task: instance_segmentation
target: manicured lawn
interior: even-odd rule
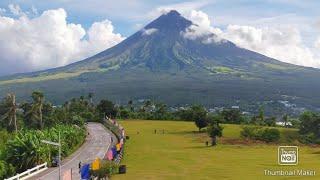
[[[303,147],[299,147],[299,164],[296,166],[281,166],[277,164],[277,145],[256,144],[244,145],[219,144],[217,147],[205,147],[206,135],[203,133],[196,133],[197,129],[192,122],[158,121],[128,120],[121,122],[130,137],[126,145],[126,154],[122,164],[127,164],[127,173],[123,175],[116,175],[111,178],[116,180],[149,179],[188,179],[192,180],[205,179],[320,179],[320,148]],[[265,169],[273,170],[300,169],[316,170],[316,176],[312,177],[272,177],[263,175]],[[234,125],[224,125],[224,138],[238,138],[241,130],[240,126]],[[281,129],[282,135],[286,133],[287,129]],[[158,134],[154,134],[154,129],[157,129]],[[294,134],[296,130],[289,130]],[[162,135],[162,129],[166,131]]]

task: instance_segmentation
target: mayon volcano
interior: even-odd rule
[[[176,11],[171,11],[166,14],[162,15],[147,25],[141,30],[132,35],[117,45],[87,59],[62,67],[38,72],[2,77],[0,81],[0,95],[4,96],[7,92],[15,92],[18,98],[23,99],[27,98],[33,90],[42,90],[50,100],[58,104],[62,103],[72,97],[83,95],[93,91],[97,99],[108,98],[116,102],[125,103],[129,100],[146,99],[153,99],[173,105],[200,103],[208,106],[217,105],[233,105],[235,101],[247,104],[263,101],[271,101],[286,100],[305,107],[320,107],[320,80],[320,69],[308,68],[285,63],[237,46],[228,40],[220,39],[214,34],[189,38],[186,33],[193,33],[189,26],[198,26],[182,16]]]

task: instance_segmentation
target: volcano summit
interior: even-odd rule
[[[38,72],[2,77],[0,81],[0,92],[2,96],[8,92],[14,91],[20,99],[24,99],[35,89],[41,90],[51,98],[50,100],[56,103],[62,103],[71,97],[82,95],[93,91],[98,99],[105,97],[123,104],[132,99],[150,99],[159,100],[174,105],[201,103],[209,106],[213,105],[231,105],[236,100],[244,104],[248,104],[261,101],[284,100],[306,107],[320,107],[320,96],[317,96],[320,91],[320,70],[298,66],[281,62],[263,55],[237,46],[228,40],[222,39],[213,34],[189,37],[194,32],[191,26],[198,26],[175,11],[171,11],[162,15],[117,45],[87,59],[62,67]]]

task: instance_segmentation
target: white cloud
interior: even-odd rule
[[[303,43],[300,32],[295,26],[268,27],[260,27],[237,25],[228,25],[225,30],[213,27],[209,18],[208,15],[203,12],[194,10],[183,16],[190,19],[193,23],[198,25],[191,25],[183,35],[189,39],[201,39],[203,43],[216,43],[223,39],[229,40],[241,47],[258,52],[267,56],[277,59],[281,61],[298,65],[314,67],[320,67],[320,61],[315,52]],[[320,47],[320,38],[315,44],[315,47]],[[209,35],[213,33],[215,34],[220,38],[213,38],[214,36]]]
[[[26,16],[20,16],[18,19],[0,16],[0,52],[1,56],[0,63],[0,74],[5,74],[38,70],[65,65],[95,54],[116,44],[123,40],[123,37],[119,34],[113,33],[114,29],[111,22],[107,20],[93,23],[87,32],[80,24],[69,23],[66,21],[67,15],[64,9],[47,10],[39,16],[31,19]]]
[[[285,28],[281,29],[269,28],[258,28],[247,26],[229,25],[224,33],[220,35],[225,38],[230,40],[239,46],[255,51],[285,62],[303,66],[320,67],[320,61],[315,57],[310,48],[306,47],[302,42],[300,32],[296,29],[292,27]]]
[[[185,38],[193,40],[197,39],[201,39],[203,43],[221,42],[219,41],[223,40],[217,36],[213,35],[214,34],[219,34],[223,32],[218,28],[211,27],[211,23],[209,18],[208,15],[201,11],[197,11],[193,10],[190,13],[185,15],[187,19],[191,20],[194,24],[187,28],[185,32],[182,32],[182,34]]]
[[[159,30],[155,28],[152,28],[148,29],[143,29],[141,30],[143,35],[150,35],[158,31]]]
[[[7,10],[4,8],[0,8],[0,15],[4,13],[6,13]]]
[[[135,25],[134,23],[133,29],[137,31],[143,28],[144,25],[141,23],[136,23]]]
[[[34,15],[38,15],[38,11],[36,7],[34,6],[31,7],[31,11]]]
[[[319,37],[314,44],[314,45],[316,48],[320,49],[320,37]]]
[[[82,51],[83,56],[81,57],[85,57],[89,55],[93,55],[97,53],[115,45],[122,41],[125,38],[120,35],[122,34],[114,33],[114,28],[110,20],[105,20],[101,22],[96,22],[92,24],[88,31],[88,40],[84,41],[82,41],[82,46],[85,46],[82,48],[83,52]]]
[[[9,4],[9,6],[8,7],[11,13],[16,16],[21,16],[25,15],[25,14],[21,9],[19,5],[15,4]]]
[[[213,3],[213,1],[203,0],[199,1],[191,1],[179,3],[160,6],[152,10],[145,16],[143,17],[147,17],[149,19],[153,19],[163,14],[165,14],[171,11],[171,10],[175,10],[179,11],[179,13],[183,14],[187,14],[191,11],[195,9],[198,9]]]

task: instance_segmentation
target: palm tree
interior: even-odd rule
[[[32,97],[33,101],[31,112],[32,110],[32,114],[38,118],[40,122],[40,128],[43,129],[43,116],[42,112],[44,100],[44,96],[42,92],[40,92],[36,91],[32,93]]]
[[[259,125],[263,125],[264,123],[264,108],[262,105],[259,109],[259,121],[260,119]]]
[[[128,105],[129,107],[131,112],[135,111],[134,110],[133,105],[133,101],[131,100],[128,101]]]
[[[11,126],[12,122],[14,123],[15,131],[16,132],[18,131],[17,124],[17,119],[16,114],[17,108],[15,95],[13,93],[9,93],[6,98],[5,100],[5,104],[6,104],[8,110],[5,115],[4,115],[2,119],[9,119],[9,126]]]
[[[152,102],[150,100],[146,100],[144,103],[143,108],[142,106],[143,111],[148,111],[150,106],[152,105]]]
[[[288,121],[289,119],[287,114],[285,114],[282,119],[283,119],[284,125],[284,127],[288,127]]]
[[[90,99],[90,103],[92,106],[93,102],[93,99],[94,93],[90,92],[88,95],[89,101]]]

